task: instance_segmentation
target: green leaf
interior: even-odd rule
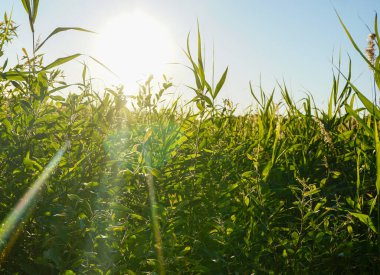
[[[273,165],[272,161],[269,161],[266,165],[262,173],[262,174],[265,180],[268,177],[269,173],[271,170],[273,166]]]
[[[376,58],[375,62],[375,66],[377,70],[375,71],[374,72],[374,76],[376,84],[379,90],[380,88],[380,55]]]
[[[35,167],[40,171],[44,170],[43,169],[43,167],[36,161],[31,159],[30,156],[30,152],[28,151],[23,161],[23,163],[27,169],[34,170],[34,166]]]
[[[377,231],[371,219],[368,215],[360,213],[349,212],[351,215],[357,218],[363,223],[367,225],[370,229],[376,233],[377,233]]]
[[[114,75],[114,76],[119,77],[118,75],[117,75],[109,68],[104,64],[97,59],[91,56],[87,56],[98,64],[100,65],[105,69]]]
[[[305,192],[304,195],[305,197],[310,196],[311,196],[320,192],[321,190],[317,188],[310,190]]]
[[[87,66],[86,64],[82,64],[85,66],[83,66],[82,75],[82,82],[85,86],[86,80]]]
[[[31,10],[30,1],[31,0],[22,0],[22,4],[23,4],[25,10],[28,14],[28,16]]]
[[[377,172],[376,181],[376,185],[377,195],[379,195],[380,193],[380,142],[378,132],[378,128],[376,119],[374,119],[374,135],[375,143],[376,161],[376,166]]]
[[[363,53],[355,42],[352,36],[343,22],[336,10],[335,9],[336,15],[337,15],[340,22],[349,39],[351,43],[354,47],[356,50],[366,62],[372,69],[376,70],[376,69],[372,63],[368,60],[364,53]]]
[[[206,102],[209,106],[213,106],[212,100],[207,96],[202,94],[199,94],[199,96],[202,100],[206,101]]]
[[[113,231],[124,231],[125,229],[125,227],[123,226],[110,226],[109,229]]]
[[[56,92],[64,89],[74,85],[78,85],[76,84],[67,84],[69,85],[65,85],[57,87],[49,91],[49,94],[52,94]]]
[[[83,201],[78,195],[74,194],[67,194],[67,198],[68,196],[69,200],[78,201],[80,202]]]
[[[113,201],[110,205],[111,208],[118,211],[125,212],[129,212],[130,210],[129,208],[120,203],[114,202]]]
[[[378,195],[376,197],[370,200],[369,201],[370,207],[369,214],[371,215],[372,212],[375,207],[377,201]]]
[[[3,52],[1,50],[7,38],[7,36],[6,34],[8,33],[11,26],[12,20],[11,22],[12,14],[11,12],[9,20],[7,20],[6,15],[6,13],[4,17],[4,21],[7,22],[5,29],[5,32],[1,35],[2,37],[0,44],[0,56],[4,55],[3,54]],[[6,65],[8,61],[8,59],[7,59],[3,66],[3,70],[4,70]]]
[[[74,166],[68,169],[69,173],[76,169],[81,162],[87,157],[85,156],[83,156],[80,160],[75,163]]]
[[[142,142],[144,143],[147,142],[147,141],[151,136],[153,132],[151,129],[149,129],[147,130]]]
[[[180,252],[184,254],[191,250],[191,247],[189,246],[187,246]]]
[[[225,191],[225,193],[229,193],[238,187],[240,186],[238,185],[240,184],[237,183],[229,185]]]
[[[44,70],[48,70],[61,65],[66,63],[82,55],[83,54],[76,54],[65,57],[56,59],[56,60],[44,68]]]
[[[366,97],[348,80],[347,80],[352,88],[358,96],[358,97],[361,101],[365,107],[376,119],[380,120],[380,113],[379,108]]]
[[[24,72],[14,71],[7,71],[9,72],[4,72],[0,74],[1,78],[4,80],[22,81],[26,81],[28,77],[28,73]]]
[[[213,99],[215,99],[223,86],[225,82],[227,75],[228,71],[228,67],[227,67],[221,78],[217,84],[217,85],[214,92],[213,97]]]
[[[49,39],[53,36],[61,32],[63,32],[71,30],[79,31],[84,32],[94,33],[93,31],[82,28],[76,27],[58,27],[51,33],[50,34],[44,41],[39,44],[35,51],[37,52],[47,41]]]
[[[198,72],[201,82],[203,88],[205,81],[205,75],[203,61],[202,55],[201,40],[201,36],[200,31],[199,22],[197,22],[198,30],[197,34],[198,34],[198,68]]]
[[[372,129],[369,127],[368,126],[366,122],[358,115],[358,112],[353,110],[350,106],[346,104],[345,106],[346,110],[350,115],[354,117],[363,128],[366,132],[366,133],[372,137],[374,137],[374,133]]]
[[[33,3],[33,11],[32,20],[33,24],[35,23],[38,11],[39,1],[40,0],[34,0]]]
[[[134,219],[141,220],[141,221],[145,219],[140,215],[136,214],[131,214],[131,217]]]
[[[374,25],[374,29],[376,37],[376,39],[379,47],[380,34],[379,36],[378,25],[378,17],[376,12],[375,16]]]
[[[30,0],[22,0],[22,5],[23,3],[24,8],[27,13],[28,14],[30,27],[32,32],[34,33],[33,19],[32,8],[31,10]]]
[[[244,201],[245,205],[248,206],[249,206],[250,201],[249,197],[245,196]]]
[[[50,95],[49,97],[54,100],[57,101],[65,101],[65,98],[61,96],[57,95]]]

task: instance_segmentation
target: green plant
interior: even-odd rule
[[[195,94],[189,105],[181,106],[178,100],[165,101],[165,94],[173,85],[166,75],[158,86],[154,86],[151,78],[142,84],[136,96],[127,97],[121,87],[95,91],[89,80],[87,66],[83,68],[82,83],[73,85],[61,82],[59,65],[80,55],[65,57],[45,66],[40,50],[44,43],[55,34],[71,29],[83,31],[79,28],[56,28],[40,45],[34,46],[32,55],[25,52],[21,62],[10,68],[6,61],[1,69],[0,96],[0,218],[4,219],[15,204],[42,173],[43,168],[68,139],[71,143],[35,204],[35,210],[24,223],[17,240],[0,265],[1,273],[123,274],[160,273],[282,274],[293,273],[375,273],[379,271],[378,236],[379,229],[378,152],[378,106],[364,97],[351,80],[351,63],[345,76],[338,65],[338,74],[334,76],[327,110],[318,109],[310,95],[296,103],[285,84],[281,84],[268,95],[261,87],[256,91],[250,86],[256,105],[242,115],[237,114],[232,103],[225,99],[223,107],[217,104],[218,95],[226,80],[227,68],[215,86],[207,78],[199,28],[197,38],[197,59],[192,58],[188,36],[186,53],[195,82],[191,89]],[[15,37],[17,29],[9,17],[5,16],[4,23],[0,24],[0,52]],[[33,34],[39,1],[23,1]],[[376,83],[379,61],[372,66]],[[58,94],[63,88],[72,91],[66,97]],[[363,107],[354,108],[356,97],[363,103]],[[279,103],[274,100],[276,90],[282,95]],[[379,41],[376,21],[374,44]]]

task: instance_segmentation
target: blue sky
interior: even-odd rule
[[[268,93],[276,86],[276,81],[285,82],[296,100],[301,99],[308,92],[313,95],[317,104],[322,107],[326,105],[331,87],[333,65],[331,59],[337,60],[341,51],[345,72],[349,54],[353,61],[353,79],[366,95],[371,96],[370,76],[367,65],[362,62],[345,35],[333,8],[337,10],[361,48],[365,49],[368,32],[366,24],[372,27],[376,10],[380,12],[380,0],[320,0],[316,1],[306,0],[239,0],[184,0],[180,1],[170,0],[112,0],[108,1],[96,0],[41,0],[36,26],[37,32],[43,39],[57,26],[80,26],[98,32],[112,17],[138,9],[152,16],[165,27],[172,36],[178,51],[177,59],[167,61],[183,63],[187,62],[180,49],[185,47],[187,33],[191,32],[194,45],[198,18],[204,40],[207,56],[207,60],[211,61],[213,46],[215,50],[216,76],[220,75],[226,66],[230,66],[226,85],[220,95],[223,98],[230,98],[243,109],[253,102],[249,92],[249,80],[255,89],[260,83]],[[46,44],[45,50],[47,60],[78,52],[94,54],[94,45],[97,41],[96,35],[70,32],[57,36]],[[20,54],[22,46],[30,49],[30,38],[26,16],[19,0],[0,0],[0,12],[10,12],[13,6],[13,18],[20,26],[19,38],[8,51],[11,55]],[[170,65],[167,74],[173,78],[177,93],[186,95],[190,93],[183,85],[192,83],[191,73],[182,66]],[[81,69],[78,62],[65,67],[66,74],[74,79]],[[109,78],[108,73],[93,64],[93,75],[100,78]],[[135,93],[127,90],[126,93]]]

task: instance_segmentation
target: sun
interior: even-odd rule
[[[168,63],[174,62],[176,58],[177,47],[169,31],[161,22],[150,15],[142,11],[134,11],[127,13],[123,13],[113,17],[104,25],[99,33],[99,39],[95,46],[95,57],[113,71],[118,77],[118,81],[125,85],[126,89],[136,89],[139,83],[145,80],[151,74],[158,78],[164,73]]]

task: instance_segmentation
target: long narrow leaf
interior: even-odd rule
[[[51,33],[50,34],[43,42],[41,42],[36,49],[37,52],[47,41],[49,39],[53,36],[61,32],[72,30],[80,31],[83,32],[87,32],[94,33],[93,31],[77,27],[58,27]]]
[[[29,14],[30,10],[31,10],[30,5],[30,1],[28,0],[23,0],[21,1],[24,7],[25,11]]]
[[[377,170],[376,185],[377,195],[379,195],[380,193],[380,144],[377,125],[377,121],[378,120],[374,119],[374,137],[375,141],[376,159],[376,164]]]
[[[87,56],[90,58],[98,64],[100,65],[111,73],[117,77],[120,77],[108,67],[103,63],[97,59],[91,56]]]
[[[346,104],[345,106],[346,110],[350,115],[356,119],[358,123],[362,126],[367,134],[373,138],[374,138],[374,131],[369,127],[368,126],[364,120],[358,115],[358,112],[353,110],[350,106]]]
[[[33,24],[35,23],[38,11],[39,1],[40,0],[34,0],[33,3],[33,15],[32,20]]]
[[[202,86],[201,80],[200,80],[198,72],[199,71],[198,67],[195,63],[192,57],[191,53],[189,40],[190,36],[190,32],[187,37],[187,52],[185,52],[186,55],[192,64],[193,68],[192,71],[193,71],[196,82],[197,88],[201,90],[205,89],[204,88],[204,86]]]
[[[10,25],[11,27],[11,22],[13,21],[11,21],[13,10],[10,14],[9,18],[7,21],[5,17],[5,20],[7,22],[4,33],[2,34],[2,38],[0,44],[0,48],[1,50],[5,42],[7,35],[9,31]]]
[[[380,112],[379,108],[366,97],[350,82],[350,84],[352,88],[358,96],[358,97],[369,112],[378,120],[380,120]]]
[[[380,56],[378,56],[375,61],[375,66],[377,69],[377,71],[374,71],[374,76],[375,82],[379,90],[380,90],[380,72],[379,74],[380,68]]]
[[[83,54],[75,54],[73,55],[61,58],[56,59],[56,60],[45,67],[44,70],[48,70],[63,64],[68,62],[82,55]]]
[[[265,108],[264,107],[261,103],[261,102],[256,96],[254,93],[252,86],[251,80],[249,83],[250,92],[255,101],[259,104],[261,108]]]
[[[205,78],[204,66],[202,56],[201,39],[199,24],[198,22],[198,68],[199,68],[198,72],[201,82],[202,86],[204,86]]]
[[[27,13],[28,14],[30,27],[32,32],[34,33],[34,29],[33,18],[30,2],[30,0],[22,0],[22,5],[23,3],[24,8]]]
[[[336,10],[335,9],[336,15],[337,15],[340,22],[349,39],[351,43],[354,47],[356,50],[366,62],[373,70],[377,70],[376,69],[374,66],[367,58],[363,53],[355,42],[352,36],[343,22]]]
[[[213,97],[215,99],[223,86],[225,82],[227,75],[228,71],[228,67],[227,67],[221,78],[217,84],[214,92]]]
[[[25,72],[11,71],[7,71],[9,72],[4,72],[0,74],[1,79],[4,80],[20,81],[24,81],[27,80],[28,75],[29,74]]]
[[[379,36],[378,25],[378,20],[377,13],[375,14],[374,29],[376,37],[376,42],[378,47],[379,47],[380,35]]]
[[[337,81],[334,74],[333,79],[333,87],[331,92],[329,101],[328,106],[328,116],[329,120],[331,120],[333,115],[332,116],[332,111],[334,100],[336,97],[337,89],[338,89],[337,85]]]
[[[347,82],[357,95],[365,107],[376,119],[380,120],[380,111],[378,107],[360,92],[356,87],[350,80],[350,79],[345,76],[344,75],[343,73],[339,71],[342,76],[344,77]]]

